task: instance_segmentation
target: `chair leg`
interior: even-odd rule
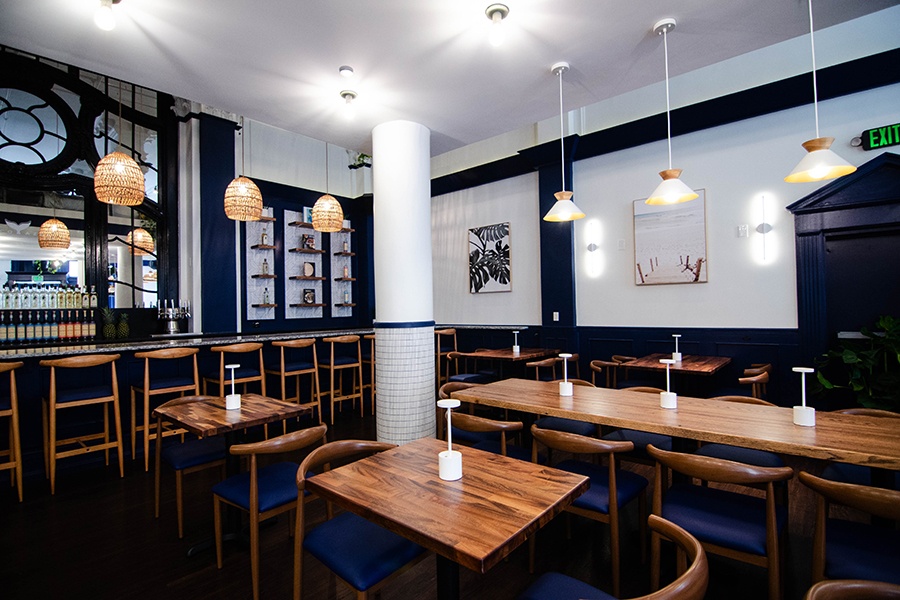
[[[250,514],[250,543],[251,565],[251,571],[253,595],[254,600],[259,600],[259,512]]]
[[[221,507],[221,503],[218,496],[214,495],[214,520],[215,538],[216,554],[217,568],[221,569],[223,564],[222,553],[222,528]]]
[[[119,402],[118,397],[115,397],[113,404],[113,412],[115,421],[116,443],[118,463],[119,465],[120,478],[124,478],[124,447],[122,435],[122,428]]]
[[[11,418],[10,429],[10,453],[14,456],[16,464],[15,469],[15,476],[19,502],[23,502],[23,486],[22,479],[23,471],[19,425],[18,418]]]
[[[160,418],[157,423],[157,442],[155,448],[154,488],[154,506],[155,510],[154,514],[155,518],[159,519],[160,494],[161,472],[161,447],[160,440],[162,439],[161,432],[162,427]]]
[[[57,433],[56,428],[56,414],[55,407],[48,407],[49,433],[48,441],[49,457],[49,471],[51,490],[51,495],[55,495],[56,461],[56,455],[57,451],[56,442]]]
[[[658,533],[652,531],[651,536],[651,591],[655,591],[659,589],[660,577],[660,537]]]
[[[48,404],[46,401],[42,401],[42,438],[45,472],[45,478],[49,478],[49,435],[48,412]]]
[[[149,471],[149,454],[151,431],[149,423],[150,423],[150,400],[149,395],[143,395],[143,421],[142,425],[144,460],[145,472]],[[157,444],[161,443],[162,437],[160,433],[155,439]]]
[[[136,403],[136,393],[135,388],[132,387],[130,391],[130,437],[132,456],[132,460],[136,460],[136,434],[137,426],[135,409]]]
[[[176,470],[176,509],[177,513],[178,535],[179,539],[183,538],[183,470]],[[220,535],[218,525],[217,527],[217,535]],[[218,511],[218,500],[216,503],[216,508]],[[218,567],[221,568],[221,563]]]
[[[108,407],[105,403],[101,405],[103,413],[104,429],[103,444],[105,445],[109,444],[110,439],[109,436],[109,412]],[[108,468],[109,462],[109,448],[105,446],[104,451],[105,460],[105,464]]]

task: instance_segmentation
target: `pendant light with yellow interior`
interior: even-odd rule
[[[119,112],[116,150],[103,157],[98,163],[94,173],[94,191],[98,200],[108,204],[127,206],[138,206],[144,201],[145,187],[144,175],[138,163],[130,156],[120,151],[122,147],[123,124],[122,113],[122,82],[118,80],[118,90]]]
[[[132,255],[138,256],[153,255],[155,250],[155,243],[150,233],[143,228],[138,227],[128,233],[126,237],[126,243],[129,247]]]
[[[70,233],[66,225],[61,221],[53,217],[43,223],[40,227],[38,233],[38,243],[40,248],[45,249],[68,249],[70,246]]]
[[[342,231],[343,225],[343,212],[340,203],[332,196],[328,192],[328,145],[326,141],[325,147],[326,171],[326,193],[317,199],[312,210],[312,222],[314,230],[329,233]]]
[[[230,219],[238,221],[258,221],[262,215],[263,203],[262,195],[256,184],[250,179],[240,174],[228,184],[224,197],[224,209],[226,216]],[[245,133],[243,116],[241,118],[241,171],[244,172],[244,137]]]
[[[560,128],[561,165],[562,175],[562,190],[554,194],[556,202],[542,219],[549,222],[565,222],[585,218],[585,213],[578,208],[572,200],[573,192],[566,190],[565,177],[564,118],[562,84],[562,76],[570,67],[567,62],[557,62],[551,68],[551,72],[559,77]]]

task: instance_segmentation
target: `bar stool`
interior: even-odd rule
[[[130,425],[132,458],[136,460],[136,435],[138,431],[143,432],[143,449],[145,472],[149,470],[149,444],[151,439],[157,439],[150,423],[150,400],[152,396],[179,393],[182,397],[186,391],[198,396],[200,392],[197,360],[198,348],[188,347],[186,348],[167,348],[153,351],[135,352],[135,358],[144,359],[144,374],[142,387],[131,386],[130,400],[131,420]],[[150,374],[150,360],[168,360],[183,359],[192,357],[192,376],[180,376],[152,378]],[[136,397],[139,393],[143,397],[142,421],[139,426],[136,422]],[[181,429],[166,428],[163,435],[168,436],[184,433]]]
[[[208,387],[210,383],[218,385],[218,397],[225,397],[225,383],[231,381],[231,373],[225,374],[226,354],[246,354],[254,352],[258,353],[258,368],[242,366],[234,370],[234,384],[243,384],[246,391],[246,384],[252,382],[259,382],[261,387],[261,395],[266,396],[265,374],[262,349],[263,343],[246,342],[222,346],[213,346],[209,350],[220,354],[219,368],[217,373],[210,373],[204,376],[203,380],[204,386],[203,395],[208,395]]]
[[[54,359],[45,359],[40,361],[40,366],[50,368],[49,395],[43,399],[43,433],[45,457],[45,471],[50,480],[51,494],[55,494],[56,463],[58,459],[74,456],[101,449],[105,452],[107,466],[109,462],[109,448],[117,448],[120,477],[124,477],[123,449],[118,384],[115,363],[120,358],[119,354],[100,355],[94,354]],[[61,410],[90,405],[100,405],[103,409],[104,431],[100,433],[82,435],[64,439],[57,439],[57,412]],[[111,383],[96,383],[96,379],[90,380],[93,384],[86,387],[58,389],[57,369],[86,369],[99,366],[110,365]],[[116,437],[116,441],[110,441],[108,404],[112,404]],[[78,447],[60,451],[60,447],[67,447],[74,445]],[[101,439],[101,443],[87,444]],[[91,375],[85,375],[86,380]]]
[[[323,338],[322,341],[329,344],[330,350],[328,363],[319,367],[329,371],[329,385],[330,411],[331,424],[334,424],[335,404],[343,401],[359,399],[361,416],[363,416],[362,373],[362,366],[360,337],[356,335],[339,336]],[[340,344],[356,345],[355,355],[347,356],[336,356],[336,346]],[[343,372],[352,368],[352,386],[350,392],[345,394],[343,387]],[[337,374],[337,388],[334,380]]]
[[[266,369],[264,373],[279,376],[282,401],[290,401],[302,406],[317,409],[319,424],[322,424],[320,386],[318,376],[319,366],[315,344],[316,338],[306,338],[293,340],[273,341],[272,345],[280,349],[280,360],[278,368],[271,367]],[[300,387],[300,380],[302,375],[310,375],[310,393],[308,402],[301,402]],[[287,397],[286,382],[289,377],[296,377],[295,384],[296,396]],[[308,352],[303,351],[308,348]],[[306,355],[301,357],[301,353]]]
[[[0,374],[9,372],[9,388],[7,397],[0,397],[0,418],[9,416],[9,449],[1,452],[0,456],[5,456],[9,458],[6,462],[0,463],[0,470],[11,470],[11,481],[17,488],[19,502],[23,501],[21,446],[19,424],[18,401],[15,370],[23,366],[24,362],[5,362],[0,364]]]
[[[362,388],[369,388],[371,392],[372,410],[374,415],[375,395],[376,395],[375,374],[375,345],[376,341],[375,334],[368,334],[363,336],[363,339],[368,340],[370,342],[368,351],[362,353],[362,364],[369,366],[370,379],[369,383],[365,384]]]
[[[456,330],[453,328],[434,330],[436,341],[436,371],[438,379],[437,384],[438,388],[443,383],[447,381],[446,376],[442,374],[445,372],[442,368],[442,360],[448,360],[449,352],[458,352]]]

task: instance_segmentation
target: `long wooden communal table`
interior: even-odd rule
[[[424,438],[306,479],[309,490],[369,520],[417,543],[437,554],[437,590],[440,600],[459,598],[459,564],[479,573],[485,573],[587,490],[589,483],[583,476],[462,446],[453,446],[462,453],[463,477],[456,481],[442,481],[438,474],[438,453],[447,449],[446,443],[430,438]]]
[[[462,401],[536,414],[569,418],[616,427],[634,429],[694,440],[723,443],[814,459],[839,461],[883,469],[900,470],[900,425],[897,420],[823,412],[817,412],[815,428],[793,425],[792,409],[788,408],[733,403],[679,396],[677,409],[660,409],[658,395],[624,390],[576,386],[572,397],[559,396],[557,383],[518,379],[510,379],[454,392],[451,397]]]

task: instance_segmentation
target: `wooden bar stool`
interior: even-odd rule
[[[226,355],[239,354],[248,354],[254,352],[258,352],[258,366],[254,368],[249,366],[241,365],[241,367],[234,370],[234,384],[243,384],[246,391],[246,384],[252,382],[260,382],[261,396],[266,396],[265,373],[262,348],[264,344],[257,342],[247,342],[221,346],[213,346],[209,350],[220,354],[219,368],[217,373],[210,373],[204,376],[204,395],[209,395],[209,383],[218,385],[218,390],[213,390],[220,397],[225,396],[225,384],[231,382],[231,373],[226,373],[225,364],[241,359],[238,357],[226,357]]]
[[[370,381],[362,387],[369,388],[371,392],[372,410],[374,415],[374,408],[376,391],[375,378],[375,347],[376,341],[375,334],[367,334],[362,337],[370,342],[368,351],[362,353],[362,363],[369,366]]]
[[[322,424],[320,386],[318,376],[319,366],[315,344],[316,338],[306,338],[293,340],[273,341],[272,345],[280,350],[280,360],[278,368],[270,367],[264,372],[279,377],[282,401],[290,401],[302,406],[318,410],[318,421]],[[308,402],[301,402],[300,381],[302,375],[310,375],[310,393]],[[291,377],[296,377],[295,384],[296,395],[287,397],[286,380]],[[306,354],[301,358],[301,353]]]
[[[58,459],[74,456],[97,450],[104,450],[106,457],[106,464],[109,465],[109,448],[117,448],[120,476],[124,478],[123,449],[118,384],[115,363],[120,358],[119,354],[100,355],[94,354],[54,359],[45,359],[40,361],[41,367],[50,367],[50,381],[48,397],[43,398],[43,422],[45,461],[45,469],[51,485],[51,494],[55,494],[56,463]],[[104,430],[100,433],[81,435],[64,439],[58,439],[57,412],[61,410],[90,405],[100,405],[103,409]],[[111,383],[99,383],[92,381],[92,385],[75,388],[58,388],[57,369],[84,369],[110,365]],[[115,441],[110,441],[108,404],[112,404],[116,437]],[[59,449],[75,445],[77,447],[61,450]],[[99,443],[88,444],[100,440]]]
[[[435,337],[436,353],[436,361],[437,387],[447,381],[445,374],[444,376],[445,371],[442,367],[442,360],[449,360],[449,352],[458,352],[456,330],[452,328],[434,330]]]
[[[321,339],[330,346],[329,362],[319,367],[329,371],[329,383],[330,413],[331,424],[334,424],[335,405],[343,401],[359,399],[361,416],[363,416],[362,373],[362,366],[360,337],[357,334],[325,338]],[[355,345],[355,354],[348,356],[338,356],[336,345]],[[352,386],[349,393],[344,393],[343,382],[343,372],[347,370],[351,370],[352,376]]]
[[[21,445],[20,438],[17,388],[15,374],[15,370],[23,366],[24,362],[6,362],[0,364],[0,374],[9,372],[9,383],[8,396],[0,397],[0,418],[9,417],[9,449],[1,452],[0,456],[8,457],[7,461],[0,463],[0,470],[11,470],[11,485],[16,485],[19,503],[23,501]]]
[[[200,392],[197,360],[198,348],[167,348],[153,351],[135,352],[134,357],[144,360],[143,386],[131,386],[130,401],[131,419],[130,426],[132,458],[136,460],[136,436],[139,431],[143,433],[143,450],[145,471],[149,471],[149,444],[151,439],[158,439],[150,423],[150,402],[151,396],[164,395],[176,393],[183,397],[185,391],[198,396]],[[150,360],[168,360],[183,359],[192,358],[192,376],[150,377]],[[136,397],[139,393],[143,402],[141,425],[136,423]],[[163,434],[165,436],[180,434],[184,431],[179,429],[166,428]]]

